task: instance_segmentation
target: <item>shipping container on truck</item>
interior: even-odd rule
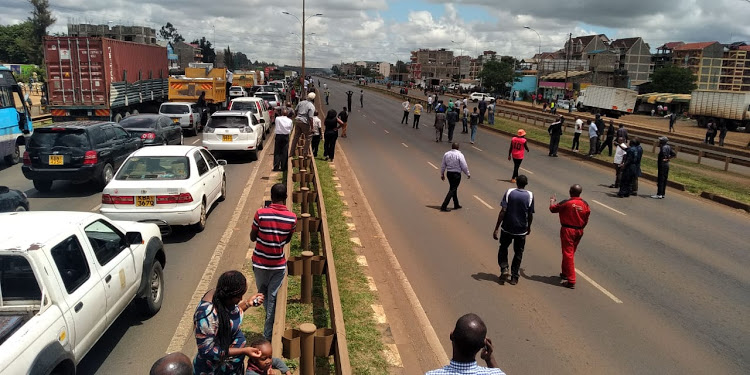
[[[168,70],[167,49],[163,47],[96,37],[55,37],[49,36],[44,38],[44,51],[47,74],[49,105],[53,121],[86,120],[109,120],[117,122],[129,115],[141,112],[155,112],[160,104],[167,99],[168,89]]]
[[[611,117],[618,118],[622,115],[626,114],[633,113],[638,94],[636,91],[624,88],[609,87],[601,86],[587,86],[580,94],[576,105],[580,111],[589,111],[592,113],[605,115]]]
[[[173,76],[169,77],[169,90],[168,97],[170,102],[190,102],[197,103],[199,97],[202,92],[205,92],[205,100],[209,107],[209,111],[212,113],[217,110],[226,107],[227,101],[227,72],[226,68],[195,68],[189,67],[185,69],[185,74],[181,76]]]
[[[750,132],[750,93],[746,92],[721,91],[703,90],[697,90],[692,92],[689,108],[689,115],[697,120],[698,126],[705,128],[709,120],[713,119],[714,121],[723,122],[729,130],[736,130],[742,126],[746,132]]]

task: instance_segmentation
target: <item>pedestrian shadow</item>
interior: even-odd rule
[[[513,183],[510,179],[497,179],[497,181],[502,182]]]
[[[433,209],[440,211],[441,207],[442,206],[436,205],[425,205],[425,207]]]
[[[495,274],[492,274],[484,272],[477,272],[479,273],[472,274],[471,277],[476,280],[479,281],[488,281],[497,283],[501,285],[504,285],[504,281],[500,281],[499,275]]]
[[[561,280],[559,276],[550,276],[534,275],[530,275],[526,274],[524,269],[520,269],[520,276],[528,280],[535,281],[555,286],[560,286],[560,282]]]

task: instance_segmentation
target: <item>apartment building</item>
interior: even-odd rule
[[[618,68],[627,72],[632,85],[638,85],[650,81],[653,70],[652,60],[652,56],[649,45],[640,37],[618,39],[611,42],[609,50],[618,53]]]
[[[412,79],[418,80],[425,78],[450,79],[458,71],[458,67],[453,63],[454,59],[454,52],[444,48],[439,50],[421,49],[411,52],[410,65],[411,69],[410,74]]]
[[[698,89],[718,90],[724,53],[724,46],[718,42],[715,41],[711,42],[689,43],[674,48],[672,60],[675,66],[687,68],[691,70],[696,76]]]
[[[718,88],[719,90],[742,91],[750,91],[750,46],[744,45],[731,45],[725,50],[722,62]]]

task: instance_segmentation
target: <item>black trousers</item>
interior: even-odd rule
[[[462,132],[464,133],[468,133],[468,122],[467,118],[463,118],[462,121]]]
[[[312,148],[313,155],[316,157],[318,156],[318,151],[321,138],[321,135],[319,134],[317,135],[313,135],[311,140]]]
[[[479,124],[483,124],[485,114],[486,110],[479,110]]]
[[[335,149],[336,141],[338,137],[338,131],[334,132],[325,132],[324,137],[324,152],[322,156],[327,157],[331,160],[335,159],[334,158]]]
[[[574,136],[571,150],[579,150],[580,140],[581,133],[574,133]]]
[[[286,170],[288,160],[289,138],[289,134],[275,134],[274,151],[273,169]]]
[[[599,150],[598,151],[599,155],[605,148],[608,148],[608,155],[612,157],[612,149],[613,137],[606,137],[604,143],[602,143]]]
[[[456,123],[448,123],[448,141],[451,142],[453,141],[453,135]]]
[[[413,128],[419,128],[419,122],[421,115],[417,114],[414,114],[413,117]],[[407,122],[408,124],[408,121]]]
[[[663,163],[658,163],[657,189],[657,195],[665,195],[666,187],[668,178],[669,170],[669,162],[665,163],[661,162]]]
[[[403,111],[403,116],[401,122],[401,124],[408,124],[408,121],[409,111]]]
[[[550,135],[549,154],[550,156],[558,154],[557,153],[557,152],[559,145],[560,139],[560,135],[555,134],[551,134],[553,135]]]
[[[513,172],[512,179],[516,179],[518,177],[519,173],[519,169],[523,159],[519,159],[513,158],[514,168]]]
[[[498,263],[501,269],[505,269],[508,268],[508,250],[512,241],[513,244],[514,256],[510,267],[511,269],[511,276],[518,278],[526,240],[526,235],[513,235],[501,230],[499,251],[498,252]]]
[[[598,150],[597,147],[598,141],[598,137],[590,137],[590,146],[588,155],[592,155],[596,154]]]
[[[619,187],[618,196],[627,196],[631,195],[632,191],[632,187],[633,178],[635,178],[636,171],[635,167],[631,166],[627,166],[622,169],[620,183]]]
[[[622,178],[622,172],[623,174],[622,167],[620,167],[620,164],[614,164],[615,172],[615,179],[614,186],[615,188],[619,188]]]
[[[351,111],[351,97],[349,97],[347,101],[347,107],[349,114]]]
[[[460,184],[461,180],[461,172],[447,172],[446,174],[449,184],[449,190],[441,206],[441,209],[447,209],[447,206],[452,198],[454,203],[454,208],[460,206],[457,195],[457,190]]]

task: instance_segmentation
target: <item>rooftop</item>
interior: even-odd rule
[[[712,45],[720,43],[716,41],[710,41],[712,42],[707,42],[689,43],[678,46],[673,49],[676,51],[685,51],[698,50],[702,50]]]

